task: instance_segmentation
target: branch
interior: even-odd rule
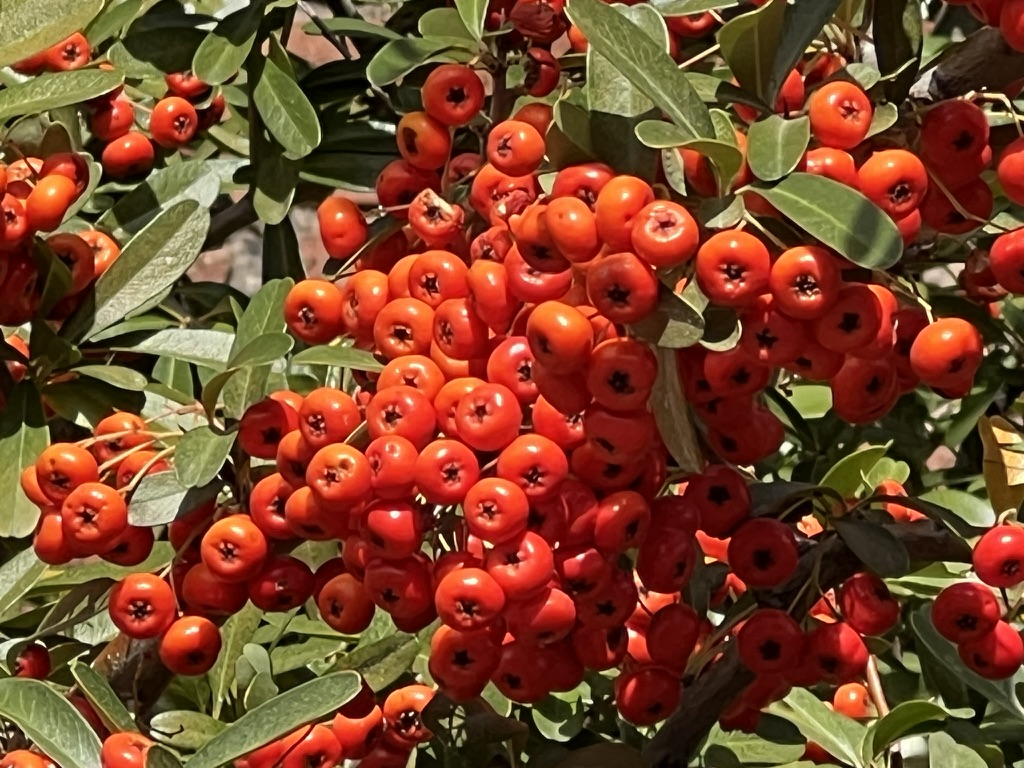
[[[643,754],[646,765],[652,768],[685,768],[723,712],[743,689],[754,680],[754,676],[739,660],[735,645],[731,643],[724,648],[721,658],[684,690],[680,705],[645,748]],[[818,560],[818,585],[823,593],[837,586],[864,567],[839,536],[835,535],[815,544],[802,556],[795,574],[787,583],[773,590],[755,594],[759,606],[786,609],[795,602],[792,613],[797,620],[803,619],[820,596],[816,590],[805,588]],[[884,526],[904,544],[912,563],[943,561],[950,562],[970,562],[972,552],[966,542],[929,521]]]
[[[1024,55],[1013,50],[1007,45],[998,28],[982,28],[968,37],[965,41],[941,55],[938,65],[923,76],[914,86],[911,92],[912,96],[937,100],[953,98],[972,91],[1002,91],[1013,82],[1024,77]]]
[[[203,246],[203,251],[219,248],[233,234],[237,231],[255,223],[258,219],[251,197],[247,195],[213,216],[208,234]]]

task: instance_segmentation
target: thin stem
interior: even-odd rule
[[[876,657],[873,654],[869,656],[866,671],[867,688],[874,704],[879,717],[883,717],[890,712],[882,687],[877,665]]]
[[[681,70],[686,68],[692,65],[717,52],[720,48],[720,44],[716,44],[685,61],[677,65],[677,68]]]
[[[777,237],[769,231],[752,216],[748,213],[744,213],[743,220],[749,223],[757,229],[767,238],[781,250],[784,251],[789,247]]]

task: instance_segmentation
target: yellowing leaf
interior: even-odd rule
[[[1010,445],[1020,440],[1021,436],[1008,421],[1000,417],[982,417],[977,424],[983,445],[983,475],[986,487],[993,509],[997,515],[1007,510],[1016,510],[1024,500],[1024,455],[1003,449],[1001,445]]]

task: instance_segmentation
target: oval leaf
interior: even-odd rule
[[[194,201],[182,201],[162,213],[128,243],[118,258],[96,282],[92,302],[86,304],[68,321],[74,330],[83,329],[79,336],[87,338],[122,320],[128,315],[146,308],[176,282],[193,263],[199,254],[209,228],[210,214]]]
[[[229,455],[235,441],[236,433],[219,434],[212,431],[207,425],[185,433],[176,448],[174,466],[177,479],[185,488],[198,488],[211,482],[223,466]]]
[[[810,138],[810,120],[805,116],[787,120],[778,115],[771,115],[752,124],[748,133],[748,149],[747,160],[754,175],[765,181],[774,181],[785,177],[796,168],[806,149]]]
[[[773,187],[755,186],[750,189],[766,200],[799,227],[857,265],[870,269],[885,269],[897,263],[903,252],[903,244],[899,231],[891,218],[860,193],[832,179],[803,173],[793,173]]]
[[[47,755],[63,768],[100,768],[100,741],[93,730],[70,701],[41,681],[23,678],[0,679],[0,716],[14,723]]]
[[[303,725],[319,719],[334,711],[353,698],[362,686],[360,676],[353,672],[337,672],[305,683],[246,713],[211,740],[189,760],[189,768],[215,768],[288,733]]]
[[[569,0],[567,10],[573,21],[585,35],[591,47],[612,63],[631,83],[666,113],[675,124],[689,133],[691,138],[713,138],[715,134],[710,114],[683,72],[679,70],[667,51],[647,34],[614,8],[597,0]]]
[[[0,6],[0,66],[11,64],[52,46],[77,31],[84,29],[103,7],[103,0],[5,0]]]
[[[849,548],[869,569],[881,577],[894,578],[906,574],[910,567],[910,560],[906,548],[888,529],[873,523],[850,520],[836,520],[832,522],[840,536]]]
[[[24,494],[20,486],[20,475],[23,469],[33,463],[48,443],[48,432],[39,393],[31,383],[26,381],[19,384],[11,391],[10,399],[0,416],[0,493],[6,501],[6,510],[0,517],[0,537],[23,537],[32,532],[39,515],[39,510]]]
[[[221,20],[211,34],[205,37],[195,54],[192,67],[196,77],[209,84],[220,84],[225,82],[238,72],[252,48],[260,22],[263,18],[264,6],[262,2],[255,2],[227,16]]]
[[[257,74],[252,96],[261,118],[269,131],[290,157],[299,159],[309,154],[319,145],[321,138],[321,127],[315,110],[295,80],[294,75],[281,67],[277,61],[288,58],[275,38],[270,38],[271,52],[269,57],[259,59],[262,65]]]
[[[75,71],[48,73],[3,89],[0,93],[0,121],[17,116],[35,114],[83,102],[110,92],[122,84],[123,79],[117,72],[94,69],[84,69]]]
[[[702,466],[703,459],[696,433],[681,385],[676,354],[672,349],[660,347],[655,350],[659,360],[658,375],[651,396],[651,406],[659,432],[667,448],[681,469],[688,472],[698,472]]]
[[[371,353],[348,346],[331,346],[323,345],[309,348],[295,355],[292,359],[293,364],[310,365],[323,365],[370,372],[375,372],[383,370],[383,366],[374,357]]]
[[[771,705],[768,711],[794,724],[805,737],[819,744],[832,754],[849,764],[860,768],[864,765],[860,756],[860,746],[866,733],[866,728],[854,720],[832,711],[825,704],[806,689],[796,688],[782,701]]]
[[[129,506],[129,523],[136,526],[147,527],[167,524],[217,496],[219,489],[219,485],[213,484],[197,488],[187,488],[178,481],[173,470],[146,475],[132,494]]]
[[[78,685],[106,725],[113,731],[136,731],[137,727],[128,710],[111,687],[107,679],[87,664],[77,660],[71,665],[70,670]]]

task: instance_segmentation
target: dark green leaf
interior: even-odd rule
[[[253,2],[230,14],[219,21],[212,33],[205,37],[197,50],[193,59],[192,68],[197,77],[208,84],[220,84],[226,82],[240,70],[254,43],[257,30],[264,14],[263,2]]]
[[[327,186],[356,191],[368,191],[373,189],[375,181],[381,170],[394,158],[388,155],[351,152],[330,152],[318,151],[303,160],[300,179]]]
[[[419,642],[415,636],[399,632],[367,645],[361,646],[341,657],[333,666],[333,670],[353,670],[360,673],[368,686],[375,691],[381,691],[408,671],[419,652]]]
[[[31,533],[39,516],[39,510],[24,494],[20,486],[20,474],[24,468],[34,463],[48,443],[48,432],[39,393],[29,381],[16,385],[10,395],[9,401],[0,415],[0,493],[5,500],[5,511],[0,516],[0,537],[24,537]]]
[[[324,365],[362,371],[374,372],[383,370],[383,366],[374,357],[371,353],[348,346],[330,346],[324,345],[309,348],[298,353],[292,358],[292,362],[297,365]]]
[[[127,77],[135,79],[153,78],[162,79],[166,74],[190,69],[196,52],[208,33],[191,27],[170,27],[136,31],[137,23],[129,31],[128,35],[114,43],[107,52],[108,60]]]
[[[715,763],[712,757],[713,751],[727,750],[728,758],[742,764],[765,765],[778,765],[800,758],[805,747],[805,740],[791,723],[773,715],[763,714],[757,733],[744,733],[740,731],[723,732],[718,726],[711,731],[706,742],[708,747],[703,760],[707,766]]]
[[[222,647],[216,662],[208,674],[211,686],[213,706],[212,714],[215,719],[220,717],[236,674],[236,661],[241,655],[244,647],[252,638],[260,622],[263,611],[257,608],[250,602],[240,611],[232,615],[221,629]]]
[[[665,49],[642,30],[615,9],[596,0],[570,0],[566,8],[573,21],[586,36],[591,47],[604,57],[643,93],[665,112],[674,123],[688,132],[692,138],[710,138],[715,135],[709,112],[683,73],[677,67]]]
[[[262,275],[264,283],[274,279],[289,278],[300,280],[304,278],[305,272],[294,227],[286,216],[279,224],[265,226],[262,246]]]
[[[125,390],[95,378],[83,377],[72,381],[64,381],[47,384],[43,389],[43,394],[48,405],[64,419],[86,428],[92,428],[101,420],[118,410],[135,412],[143,405],[145,398],[142,392]]]
[[[767,711],[793,723],[807,739],[816,742],[831,754],[858,768],[865,768],[860,756],[860,746],[866,732],[865,726],[826,707],[824,703],[806,689],[794,688],[785,699],[770,706]]]
[[[922,18],[920,4],[914,0],[888,0],[874,3],[872,25],[878,67],[882,75],[888,78],[882,83],[887,101],[898,104],[904,100],[916,79],[921,59],[922,43]]]
[[[357,38],[381,38],[391,40],[402,39],[401,35],[382,25],[369,22],[359,18],[336,17],[321,20],[328,30],[339,33],[346,37]],[[303,26],[303,32],[307,34],[322,34],[321,30],[314,22],[309,22]]]
[[[271,701],[245,714],[212,739],[189,760],[189,768],[216,768],[294,730],[300,726],[317,720],[333,712],[353,698],[359,691],[361,684],[360,676],[351,672],[340,672],[309,681],[283,693]]]
[[[134,731],[137,727],[128,710],[111,687],[107,679],[87,664],[77,660],[70,667],[71,672],[80,689],[104,722],[111,731]]]
[[[5,0],[0,6],[0,66],[5,66],[26,58],[59,42],[73,33],[82,29],[99,13],[103,6],[102,0]]]
[[[181,763],[174,753],[167,749],[159,745],[155,745],[146,750],[145,763],[147,768],[181,768]]]
[[[870,748],[872,754],[864,756],[872,759],[913,729],[927,721],[946,720],[950,714],[944,707],[929,701],[903,701],[896,706],[886,715],[878,720],[870,726],[865,746]]]
[[[201,250],[210,222],[209,212],[193,201],[182,201],[160,214],[126,245],[119,257],[97,281],[94,290],[94,302],[83,306],[68,322],[80,332],[77,336],[87,338],[109,327],[132,313],[148,307],[153,300],[161,296],[193,263]]]
[[[284,149],[287,156],[295,159],[304,157],[309,154],[320,144],[321,130],[317,114],[290,72],[286,71],[278,62],[281,57],[288,58],[276,38],[270,38],[271,52],[270,57],[257,59],[261,62],[260,71],[254,74],[255,80],[252,97],[262,120],[275,139]]]
[[[70,701],[43,682],[25,678],[9,678],[0,680],[0,716],[12,722],[48,756],[63,768],[100,768],[100,741],[93,730]]]
[[[557,768],[642,768],[645,764],[639,752],[625,744],[613,742],[604,742],[572,751],[564,759],[557,763]]]
[[[778,3],[785,7],[785,16],[777,46],[774,52],[766,91],[761,96],[766,103],[774,104],[777,95],[786,79],[803,56],[807,48],[820,33],[825,25],[842,4],[844,0],[795,0],[791,4]]]
[[[580,700],[574,704],[553,696],[548,696],[531,707],[531,714],[534,725],[544,738],[557,742],[567,742],[576,737],[581,731],[586,720],[587,708]]]
[[[121,389],[132,391],[142,391],[146,386],[148,382],[144,375],[132,369],[121,366],[109,365],[84,365],[73,369],[77,374],[99,380]]]
[[[708,198],[702,201],[698,209],[698,219],[707,229],[725,229],[735,227],[742,219],[746,211],[743,197],[739,195],[729,195],[724,197],[714,198]]]
[[[778,115],[770,115],[751,124],[748,133],[748,147],[747,160],[751,170],[755,176],[765,181],[774,181],[785,177],[795,169],[803,156],[810,138],[810,122],[806,116],[788,120]]]
[[[149,527],[166,524],[184,515],[217,496],[220,487],[217,483],[198,488],[187,488],[178,481],[173,470],[146,475],[134,491],[129,504],[129,523],[136,526]]]
[[[260,220],[269,225],[279,224],[287,215],[293,201],[300,168],[299,163],[284,156],[277,145],[264,144],[260,153],[254,157],[256,168],[256,184],[253,196],[253,205]]]
[[[898,577],[907,573],[910,567],[910,559],[905,547],[888,529],[873,523],[855,520],[843,520],[833,520],[833,525],[846,544],[868,569],[882,577]]]
[[[656,353],[659,359],[658,375],[652,392],[650,405],[661,436],[667,449],[682,470],[695,472],[700,471],[703,459],[690,412],[684,395],[678,370],[678,363],[674,350],[658,346]]]
[[[175,453],[174,467],[177,481],[186,488],[197,488],[205,486],[215,478],[229,456],[235,441],[236,433],[217,434],[207,426],[186,432],[178,444]]]
[[[1024,709],[1016,693],[1016,686],[1024,682],[1024,673],[1018,672],[1015,676],[1002,680],[994,681],[983,678],[967,668],[960,660],[956,646],[943,638],[934,627],[931,618],[931,603],[922,606],[910,615],[910,625],[919,639],[936,658],[941,665],[955,674],[961,681],[980,693],[990,702],[1005,710],[1019,720],[1024,720]]]
[[[119,73],[95,69],[84,69],[73,71],[43,74],[30,80],[0,90],[0,121],[22,115],[36,114],[85,101],[100,96],[117,88],[123,82]],[[2,18],[7,6],[6,1],[0,12]]]
[[[755,185],[750,191],[764,198],[801,229],[835,250],[857,265],[871,269],[883,269],[893,266],[902,256],[903,244],[899,231],[890,217],[857,191],[831,179],[804,173],[793,173],[773,187]]]
[[[657,346],[674,349],[689,347],[697,343],[703,334],[704,326],[704,319],[698,310],[683,297],[663,288],[657,309],[641,322],[635,323],[631,327],[638,336]]]
[[[154,739],[178,749],[192,751],[198,750],[227,727],[224,723],[202,713],[184,710],[171,710],[155,714],[150,721],[150,732]]]
[[[208,414],[212,414],[216,408],[222,392],[238,373],[245,373],[240,389],[233,392],[230,410],[237,411],[243,402],[249,399],[254,391],[263,389],[266,376],[262,373],[250,373],[250,369],[268,366],[288,353],[292,348],[294,341],[290,336],[284,333],[270,333],[249,343],[232,358],[227,369],[208,381],[204,387],[201,400]]]

